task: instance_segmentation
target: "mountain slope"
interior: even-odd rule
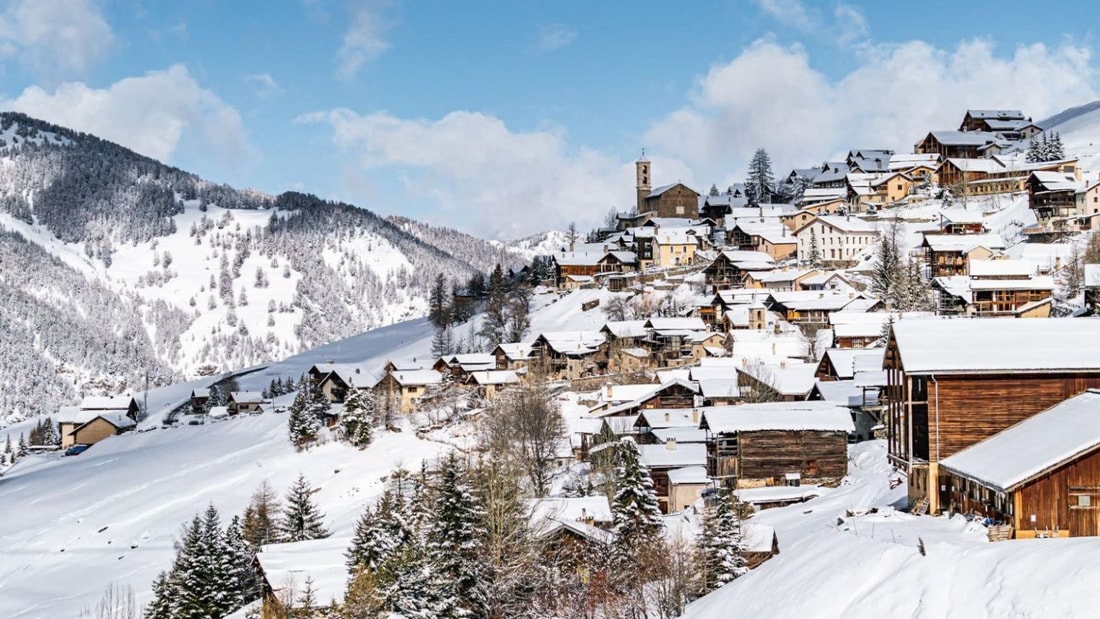
[[[485,265],[473,255],[455,257],[367,210],[298,193],[273,196],[214,184],[106,141],[17,114],[0,113],[0,228],[8,233],[0,241],[10,251],[21,243],[38,249],[19,249],[21,270],[39,277],[0,275],[6,294],[0,301],[0,317],[9,322],[30,296],[43,300],[19,322],[2,344],[20,352],[0,367],[0,385],[24,384],[30,375],[45,383],[41,390],[3,388],[0,394],[0,424],[49,411],[81,394],[112,391],[149,373],[154,384],[276,359],[374,328],[426,314],[427,288],[438,273],[460,282]],[[52,324],[91,325],[99,343],[82,356],[43,338]],[[112,337],[125,337],[129,348],[120,352],[93,323],[123,325]]]
[[[1100,172],[1100,100],[1080,106],[1070,108],[1038,123],[1046,131],[1059,134],[1063,144],[1066,156],[1079,158],[1079,165],[1087,172]]]

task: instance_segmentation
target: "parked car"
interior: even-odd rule
[[[64,455],[67,456],[74,456],[79,455],[88,449],[92,445],[82,444],[77,444],[72,446],[65,450]]]

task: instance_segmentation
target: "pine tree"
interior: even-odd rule
[[[331,413],[331,404],[320,385],[312,381],[306,381],[309,391],[307,405],[307,409],[311,421],[313,425],[312,429],[315,436],[319,433],[324,421]]]
[[[479,335],[488,346],[494,346],[503,340],[507,326],[507,307],[508,299],[501,266],[497,264],[490,276],[488,296],[481,328]]]
[[[13,449],[11,439],[11,435],[10,433],[6,435],[6,441],[5,446],[4,453],[10,456],[13,453]]]
[[[471,491],[466,479],[467,472],[452,452],[443,463],[439,473],[440,482],[428,535],[428,552],[432,566],[441,573],[452,590],[455,604],[452,616],[480,616],[484,598],[478,586],[484,582],[481,564],[482,541],[484,537],[483,521],[484,513],[480,503]]]
[[[281,542],[295,542],[307,540],[326,538],[331,534],[323,527],[323,515],[312,501],[311,497],[313,490],[301,474],[285,495],[285,504],[279,524],[279,534]]]
[[[900,229],[900,220],[894,218],[887,225],[877,245],[876,257],[872,271],[871,292],[881,298],[890,310],[896,307],[904,274],[904,265],[899,245]]]
[[[253,566],[255,559],[255,553],[252,547],[244,537],[242,523],[240,517],[234,516],[227,527],[225,534],[225,542],[229,563],[228,568],[232,585],[232,594],[231,599],[233,608],[237,609],[260,596],[259,582]]]
[[[19,458],[26,457],[29,453],[29,448],[25,437],[23,433],[21,433],[19,438],[18,445],[18,450],[17,454]]]
[[[58,434],[58,431],[51,418],[46,417],[42,440],[44,445],[55,446],[60,444],[60,438]]]
[[[308,382],[303,383],[299,389],[294,401],[289,409],[288,422],[288,431],[291,442],[296,448],[301,449],[313,442],[317,439],[320,425],[312,411],[312,401],[311,396],[313,390]]]
[[[205,619],[208,615],[206,602],[203,597],[205,593],[209,575],[206,571],[201,555],[203,551],[202,528],[202,519],[196,514],[185,530],[181,541],[177,547],[177,555],[172,567],[169,577],[171,596],[170,602],[173,618],[188,619]]]
[[[815,231],[811,229],[809,244],[810,244],[808,260],[810,265],[815,268],[820,268],[822,265],[822,257],[818,239],[817,239]]]
[[[375,506],[366,510],[357,522],[352,543],[346,554],[349,569],[362,568],[376,570],[402,546],[407,543],[413,534],[405,523],[407,516],[407,503],[399,491],[389,488],[383,494]]]
[[[281,508],[278,495],[268,481],[264,480],[251,497],[250,503],[244,512],[242,522],[242,536],[254,550],[258,550],[262,545],[275,542],[278,538],[278,528],[277,524]]]
[[[617,442],[615,455],[616,463],[614,474],[616,491],[611,506],[612,511],[615,554],[620,561],[628,561],[642,548],[655,543],[663,527],[663,521],[652,478],[640,462],[638,449],[633,440],[625,439]]]
[[[446,312],[447,301],[446,296],[446,288],[447,284],[446,279],[442,273],[438,273],[435,278],[432,288],[429,294],[429,310],[428,317],[437,330],[444,326],[447,317]]]
[[[455,615],[455,600],[449,593],[449,587],[441,573],[432,568],[422,541],[414,537],[383,563],[377,573],[377,594],[384,609],[399,616],[411,619],[434,619],[438,617],[450,617]]]
[[[698,540],[698,546],[703,566],[704,591],[708,592],[744,574],[747,570],[743,556],[741,524],[732,503],[732,499],[728,491],[722,490],[715,498],[714,503],[705,508],[702,527]]]
[[[375,418],[374,402],[373,395],[368,391],[363,391],[352,386],[345,400],[342,417],[342,422],[345,440],[358,448],[362,449],[369,445],[373,439],[373,425]]]
[[[1055,132],[1050,144],[1048,153],[1049,161],[1060,160],[1065,159],[1064,147],[1060,137],[1060,133]]]
[[[144,619],[173,619],[173,589],[169,581],[168,573],[161,571],[154,581],[152,587],[153,599],[145,609],[143,615]]]
[[[749,165],[748,176],[745,187],[749,205],[755,207],[760,204],[770,202],[774,179],[770,157],[764,148],[758,148],[755,153]]]

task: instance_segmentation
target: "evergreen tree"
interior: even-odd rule
[[[17,454],[20,459],[29,455],[29,450],[27,442],[25,437],[23,433],[21,433],[19,438],[18,445],[18,452]]]
[[[11,439],[11,435],[10,433],[6,435],[6,441],[5,446],[4,453],[9,455],[9,456],[13,453],[13,449]]]
[[[241,525],[243,538],[255,551],[263,545],[276,542],[278,538],[278,529],[277,524],[281,508],[277,493],[268,481],[264,480],[261,484],[253,493],[249,504],[244,511]]]
[[[60,444],[60,437],[57,428],[52,421],[52,418],[46,417],[43,435],[43,444],[51,446],[56,446]]]
[[[524,339],[530,326],[530,320],[529,316],[531,289],[525,285],[518,285],[510,293],[508,299],[506,323],[504,338],[507,342],[519,342]]]
[[[1064,147],[1060,137],[1060,134],[1056,132],[1051,140],[1048,153],[1049,161],[1060,160],[1065,159]]]
[[[384,609],[401,617],[412,619],[434,619],[438,617],[450,617],[455,615],[455,600],[449,593],[449,587],[441,573],[433,569],[422,541],[415,536],[383,562],[377,573],[377,594]]]
[[[301,474],[285,495],[285,507],[282,512],[278,530],[281,542],[295,542],[307,540],[325,538],[331,534],[322,526],[324,516],[313,502],[311,497],[313,490]]]
[[[453,453],[443,462],[439,475],[440,482],[428,534],[428,552],[432,566],[443,575],[454,598],[453,611],[440,616],[480,616],[484,601],[484,594],[478,588],[484,581],[481,564],[482,541],[484,537],[483,519],[485,515],[480,503],[471,491],[466,478],[468,473]]]
[[[503,340],[507,326],[507,306],[508,302],[507,293],[500,264],[497,264],[489,279],[489,287],[488,296],[481,328],[479,335],[488,346],[494,346]]]
[[[764,148],[758,148],[755,153],[749,165],[748,174],[745,187],[749,205],[753,207],[770,202],[774,179],[770,157]]]
[[[639,459],[639,450],[633,440],[623,439],[616,444],[614,478],[616,491],[611,505],[613,520],[615,554],[620,561],[629,561],[643,547],[655,544],[664,525],[652,478]]]
[[[144,619],[173,619],[173,590],[170,584],[168,573],[163,571],[159,573],[152,586],[153,599],[145,609],[143,615]]]
[[[291,442],[296,448],[301,449],[316,440],[318,436],[319,424],[310,409],[312,389],[308,382],[302,384],[292,404],[289,408],[288,423],[288,431]]]
[[[714,197],[719,196],[719,191],[716,185],[717,184],[712,184],[708,194],[710,197]]]
[[[434,281],[429,296],[429,310],[428,317],[437,330],[445,324],[447,299],[446,298],[446,279],[442,273],[438,273]]]
[[[325,420],[331,413],[331,404],[324,392],[319,383],[309,380],[305,384],[308,389],[308,393],[307,410],[312,433],[315,438],[318,435]]]
[[[407,526],[407,504],[400,492],[392,488],[387,488],[375,506],[366,510],[357,522],[352,543],[346,554],[349,569],[353,571],[357,568],[376,570],[412,537],[413,533]]]
[[[703,591],[708,592],[744,574],[747,570],[743,556],[741,524],[733,505],[732,499],[728,491],[722,490],[715,498],[714,503],[705,508],[701,530],[698,540],[698,547],[703,566]]]
[[[375,420],[375,403],[371,391],[364,391],[352,386],[345,400],[342,417],[342,422],[344,437],[346,441],[361,449],[369,445],[373,439],[373,432],[372,428]]]
[[[822,257],[819,242],[813,229],[811,229],[810,238],[809,243],[810,243],[808,260],[810,265],[815,268],[820,268],[822,265]]]
[[[895,217],[888,223],[877,244],[876,258],[872,270],[871,292],[881,298],[889,309],[895,308],[900,294],[905,273],[901,250],[899,246],[900,230],[900,220]]]
[[[243,534],[243,525],[239,517],[234,516],[227,527],[225,534],[225,541],[229,562],[230,581],[232,582],[232,607],[238,608],[259,597],[260,593],[259,583],[254,568],[255,552]]]

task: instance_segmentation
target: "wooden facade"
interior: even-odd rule
[[[836,483],[847,474],[847,432],[772,430],[718,434],[708,442],[708,475],[724,480],[726,484],[738,487],[748,487],[764,485],[783,485],[787,474],[798,473],[805,483]]]
[[[887,408],[888,450],[890,461],[908,472],[909,492],[912,501],[927,496],[931,513],[938,513],[943,505],[939,480],[938,461],[991,436],[1058,403],[1092,388],[1100,387],[1100,359],[1095,370],[1048,372],[983,372],[910,375],[905,371],[895,339],[891,336],[883,363],[887,373],[887,387],[883,394]]]
[[[667,188],[659,188],[647,196],[644,201],[644,205],[638,204],[639,212],[655,212],[657,217],[666,218],[682,218],[697,219],[699,215],[699,193],[681,183],[677,183]]]

